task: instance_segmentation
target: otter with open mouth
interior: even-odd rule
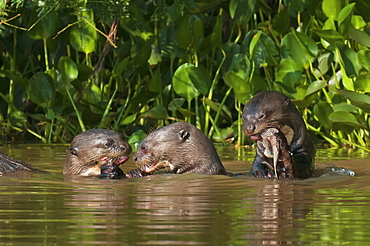
[[[68,175],[95,176],[100,176],[102,178],[124,178],[124,174],[118,166],[127,161],[131,152],[131,148],[129,144],[122,139],[122,135],[114,131],[106,129],[92,129],[81,133],[76,136],[71,143],[68,151],[64,167],[63,174]]]
[[[126,176],[118,166],[122,164],[128,160],[131,152],[131,147],[127,142],[123,140],[121,134],[108,129],[93,129],[80,133],[75,137],[70,145],[65,162],[63,174],[68,175],[93,176],[98,176],[101,178],[125,178]],[[12,173],[20,171],[39,172],[43,172],[26,163],[12,158],[4,154],[0,153],[0,175],[3,173]]]
[[[275,154],[275,158],[278,154],[282,159],[276,159],[277,168],[281,168],[274,175],[279,177],[302,178],[308,178],[312,175],[314,167],[315,148],[306,128],[305,123],[301,115],[291,100],[282,93],[275,91],[265,91],[257,94],[247,103],[243,110],[242,118],[243,122],[243,130],[246,135],[257,141],[257,149],[251,172],[255,176],[259,177],[272,178],[270,167],[274,167],[274,158],[269,157],[270,150],[266,151],[269,142],[276,147],[275,151],[280,152]],[[273,128],[277,130],[275,133],[263,136],[264,132],[269,128]],[[289,155],[293,156],[289,162]],[[284,164],[278,165],[279,161]]]
[[[212,142],[205,136],[203,132],[191,124],[183,122],[177,122],[161,128],[149,134],[138,147],[138,151],[134,154],[133,159],[143,175],[151,174],[157,170],[168,167],[172,172],[177,174],[186,173],[192,173],[207,174],[211,175],[216,174],[226,174],[226,171],[220,160],[216,150]]]

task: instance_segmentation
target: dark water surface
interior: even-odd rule
[[[78,177],[74,178],[64,177],[62,171],[67,146],[19,145],[8,147],[1,147],[0,151],[50,173],[4,175],[0,177],[0,245],[92,245],[96,244],[119,245],[255,245],[296,244],[311,245],[337,244],[366,245],[370,240],[370,154],[358,151],[339,149],[318,150],[318,168],[323,168],[329,163],[340,167],[349,168],[357,172],[355,177],[330,173],[305,180],[271,180],[257,179],[245,174],[235,177],[188,174],[178,175],[164,174],[135,179],[117,180],[101,180],[94,178]],[[218,149],[226,169],[233,172],[248,172],[254,156],[254,149],[228,147]],[[135,168],[131,160],[122,167],[125,171]]]

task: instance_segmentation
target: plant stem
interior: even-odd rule
[[[48,53],[47,48],[47,39],[45,38],[43,38],[44,53],[45,61],[45,69],[46,67],[45,71],[48,71],[49,69]]]
[[[81,114],[80,113],[77,108],[71,95],[69,91],[69,89],[66,90],[66,91],[73,107],[75,111],[80,127],[82,132],[86,131],[86,129],[82,120]]]

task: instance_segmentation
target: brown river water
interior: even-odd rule
[[[20,174],[4,175],[0,177],[0,245],[97,245],[101,244],[114,245],[274,245],[278,244],[301,245],[367,245],[370,241],[370,153],[346,149],[319,149],[317,156],[317,168],[330,168],[330,164],[353,170],[357,175],[351,176],[325,171],[320,172],[316,177],[305,180],[269,180],[253,178],[248,174],[242,174],[232,177],[219,175],[213,176],[193,174],[160,174],[136,179],[114,180],[104,180],[88,177],[64,177],[62,172],[67,145],[41,145],[32,144],[0,147],[0,151],[50,173]],[[254,156],[254,148],[216,147],[227,170],[238,173],[248,173]],[[125,172],[135,168],[133,162],[130,160],[121,167]]]

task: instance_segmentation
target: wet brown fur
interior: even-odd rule
[[[295,106],[288,97],[281,93],[276,91],[265,91],[257,94],[248,102],[243,111],[242,117],[243,121],[243,127],[244,133],[248,136],[260,136],[264,130],[271,127],[276,128],[283,133],[287,139],[287,143],[293,156],[293,174],[294,178],[307,178],[311,176],[313,171],[314,165],[315,150],[314,145],[309,135],[301,115]],[[261,177],[269,177],[264,170],[263,162],[264,156],[261,154],[264,152],[257,149],[257,154],[253,163],[251,172],[256,176]],[[283,130],[289,129],[288,133],[284,132]],[[257,148],[259,146],[257,142]]]
[[[136,164],[140,169],[145,171],[148,168],[154,171],[161,168],[169,167],[172,172],[177,173],[223,174],[227,173],[226,172],[212,143],[204,134],[203,132],[191,124],[183,122],[177,122],[161,128],[149,134],[140,145],[137,152],[133,157]]]
[[[114,159],[129,155],[131,152],[131,147],[127,142],[123,140],[121,135],[117,132],[106,129],[92,129],[81,133],[76,136],[71,143],[67,154],[63,173],[69,175],[81,175],[85,176],[96,175],[101,175],[101,165],[104,164],[102,158],[105,157],[110,158],[112,163]]]

